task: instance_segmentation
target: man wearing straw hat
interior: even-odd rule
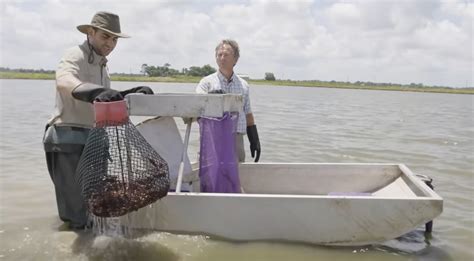
[[[115,48],[119,38],[128,38],[129,36],[121,32],[119,16],[108,12],[98,12],[93,17],[91,23],[77,26],[78,30],[87,35],[87,39],[80,45],[67,50],[60,62],[56,74],[56,103],[54,113],[48,122],[43,140],[48,170],[55,187],[57,206],[60,219],[68,224],[70,229],[82,229],[87,223],[88,219],[85,204],[81,193],[81,189],[75,177],[75,172],[90,130],[94,123],[93,101],[107,102],[121,100],[127,93],[135,93],[154,94],[150,87],[142,86],[120,92],[110,88],[110,79],[107,68],[107,57]]]

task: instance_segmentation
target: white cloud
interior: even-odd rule
[[[327,15],[332,21],[335,26],[346,27],[346,26],[350,28],[360,23],[361,21],[361,12],[354,3],[336,3],[327,9]]]
[[[6,0],[1,2],[0,35],[1,47],[0,66],[14,68],[55,69],[58,61],[65,49],[82,42],[86,38],[74,28],[79,24],[88,23],[95,11],[106,10],[119,14],[122,24],[122,31],[131,35],[131,39],[120,39],[117,47],[110,57],[110,71],[115,72],[139,72],[141,64],[158,65],[169,63],[176,69],[207,64],[215,66],[214,47],[221,38],[235,38],[241,46],[241,58],[235,71],[248,74],[254,78],[262,78],[266,71],[274,72],[277,78],[392,82],[401,83],[419,82],[430,85],[473,86],[473,2],[458,0],[423,1],[392,0],[378,1],[266,1],[260,0],[238,1],[124,1],[29,0],[21,1]]]

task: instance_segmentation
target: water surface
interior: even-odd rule
[[[435,222],[432,237],[425,237],[422,227],[398,239],[368,247],[325,247],[309,245],[267,242],[234,243],[198,235],[175,235],[166,233],[148,232],[129,239],[105,236],[95,237],[89,232],[77,233],[65,230],[57,215],[53,186],[47,171],[41,141],[45,124],[54,107],[54,81],[20,80],[0,80],[0,258],[6,260],[260,260],[472,260],[474,240],[474,179],[474,133],[473,112],[474,96],[468,95],[293,87],[251,86],[251,103],[258,127],[262,148],[261,162],[342,162],[371,163],[404,163],[415,172],[431,176],[434,180],[435,189],[444,199],[444,212]],[[156,92],[193,92],[195,84],[113,82],[113,87],[120,90],[140,85],[149,85]],[[198,133],[196,125],[192,132],[189,154],[191,159],[196,159]],[[178,120],[180,129],[184,132],[184,125]]]

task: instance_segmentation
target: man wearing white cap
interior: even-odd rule
[[[116,14],[105,12],[98,12],[93,17],[91,23],[77,26],[78,30],[87,35],[87,39],[80,45],[67,50],[60,62],[56,74],[56,103],[54,113],[48,122],[43,140],[48,170],[55,187],[57,206],[60,219],[68,224],[70,229],[80,229],[87,225],[88,217],[80,186],[75,176],[75,171],[80,158],[90,130],[94,124],[93,101],[105,102],[121,100],[127,93],[135,93],[154,94],[150,87],[142,86],[134,88],[121,92],[110,88],[110,79],[106,65],[107,61],[106,57],[113,51],[119,38],[128,38],[129,36],[121,32],[119,18]]]

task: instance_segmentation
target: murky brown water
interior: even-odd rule
[[[444,199],[444,213],[435,221],[433,237],[425,238],[422,227],[400,238],[376,246],[335,248],[307,245],[264,242],[233,243],[202,236],[175,235],[148,231],[128,239],[110,236],[95,237],[91,232],[76,233],[64,230],[57,216],[53,187],[46,169],[41,141],[45,122],[53,110],[54,100],[54,81],[0,80],[0,201],[0,260],[376,260],[472,260],[474,256],[474,188],[474,114],[473,110],[474,96],[464,95],[354,90],[342,90],[319,88],[252,86],[252,105],[263,147],[261,161],[272,162],[379,162],[404,163],[415,172],[431,176],[434,180],[435,189]],[[194,84],[142,83],[112,83],[117,90],[147,84],[157,92],[193,92]],[[193,128],[189,158],[194,159],[197,148],[197,128]]]

